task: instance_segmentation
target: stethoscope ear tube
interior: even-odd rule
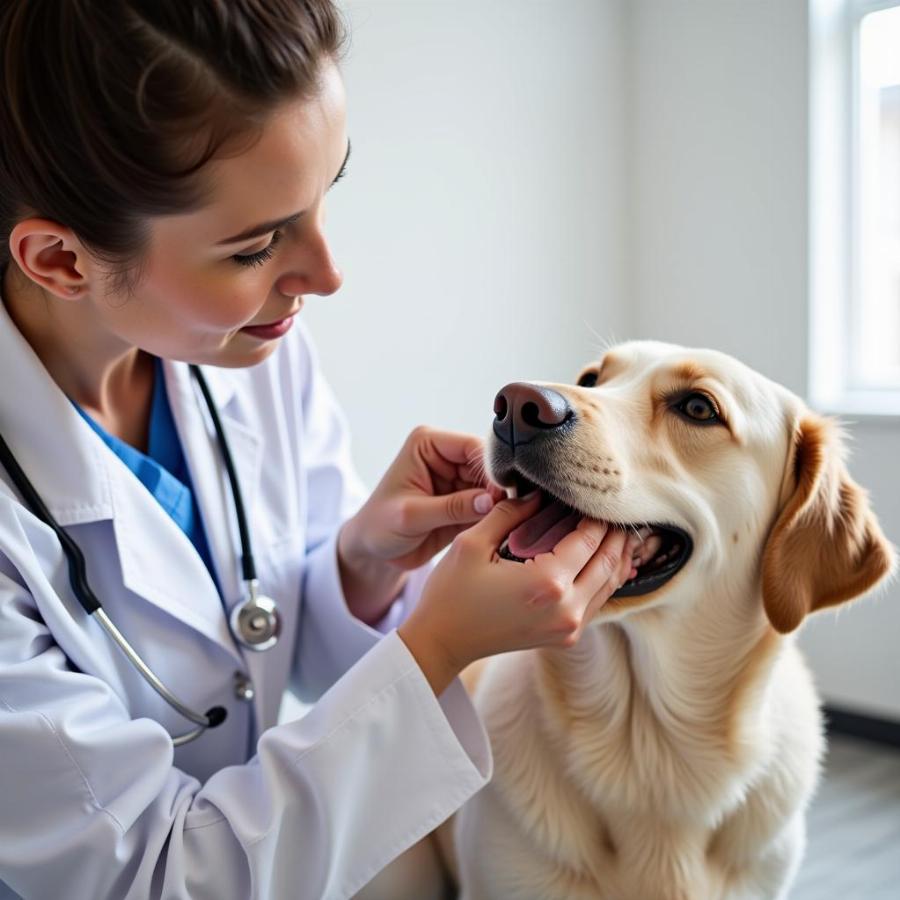
[[[224,722],[227,716],[227,710],[220,706],[213,707],[204,714],[196,713],[177,699],[161,682],[109,619],[87,581],[84,556],[76,543],[56,521],[45,505],[13,455],[4,439],[0,435],[0,460],[33,513],[52,529],[60,541],[67,558],[70,583],[76,597],[86,612],[98,621],[114,642],[133,664],[142,676],[159,695],[183,716],[199,726],[191,732],[172,738],[174,746],[180,746],[196,738],[208,728],[216,727]]]
[[[52,529],[61,543],[66,554],[68,563],[70,583],[78,600],[89,615],[101,609],[101,604],[92,591],[86,577],[86,567],[84,557],[78,546],[54,519],[13,455],[4,439],[0,435],[0,459],[12,478],[14,483],[35,515]]]
[[[172,738],[175,747],[194,739],[206,729],[215,727],[223,723],[227,716],[227,710],[220,706],[213,707],[204,715],[195,712],[185,705],[166,688],[110,620],[102,608],[98,608],[94,619],[99,622],[106,632],[137,669],[142,676],[161,697],[184,717],[200,726],[200,728],[179,737]]]
[[[241,543],[241,554],[242,574],[244,582],[255,582],[257,578],[251,546],[250,536],[235,467],[231,455],[228,442],[209,388],[200,368],[195,364],[189,364],[189,369],[195,377],[199,385],[212,419],[230,483]]]
[[[86,613],[98,621],[113,641],[127,657],[151,687],[169,704],[183,716],[199,727],[190,732],[172,739],[175,747],[197,738],[205,730],[222,724],[227,716],[226,708],[219,706],[212,707],[204,714],[197,713],[182,703],[161,682],[107,616],[87,580],[85,559],[78,545],[56,521],[23,471],[0,435],[0,459],[27,504],[36,516],[53,530],[60,542],[67,558],[71,586],[76,597]],[[189,367],[199,384],[214,424],[231,485],[240,535],[242,572],[249,591],[249,599],[233,610],[229,620],[233,635],[244,647],[256,651],[266,650],[275,644],[281,632],[282,622],[276,602],[258,594],[258,586],[248,527],[236,473],[225,434],[211,395],[201,370],[192,363]]]

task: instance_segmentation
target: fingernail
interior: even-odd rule
[[[481,494],[474,499],[474,508],[477,513],[482,514],[489,512],[492,508],[494,504],[493,499],[490,494]]]
[[[540,489],[535,489],[523,497],[519,498],[523,502],[531,500],[540,494]]]

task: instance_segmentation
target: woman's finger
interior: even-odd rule
[[[527,497],[519,499],[502,499],[479,521],[466,530],[466,534],[483,544],[489,559],[510,532],[537,512],[540,506],[541,495],[538,490]]]
[[[483,457],[483,439],[475,435],[464,433],[438,430],[429,428],[423,428],[422,433],[425,439],[423,444],[434,451],[428,460],[438,465],[443,465],[441,474],[447,471],[446,464],[451,464],[455,466],[470,465]],[[454,477],[450,474],[444,477]]]
[[[549,564],[561,569],[574,580],[577,575],[600,548],[609,528],[608,522],[583,517],[574,529],[557,542],[552,551],[537,556],[536,561],[552,557],[553,563],[541,563],[545,565]]]
[[[590,599],[586,605],[582,620],[585,626],[597,612],[629,577],[632,567],[624,533],[617,529],[611,529],[604,540],[604,553],[596,553],[575,580],[576,587],[583,588]],[[620,555],[616,564],[616,553]]]
[[[577,528],[558,543],[552,552],[568,570],[575,573],[573,584],[590,596],[602,589],[608,580],[618,575],[626,537],[622,530],[610,527],[608,523],[589,519],[582,519]],[[595,546],[591,553],[591,543]]]

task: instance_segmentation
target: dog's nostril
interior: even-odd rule
[[[534,427],[542,427],[544,423],[541,423],[539,416],[539,409],[536,403],[532,402],[525,402],[521,408],[520,413],[522,420],[527,424]]]
[[[495,399],[493,410],[495,414],[500,420],[504,419],[508,410],[508,404],[504,394],[498,394]]]
[[[555,416],[559,411],[554,409],[548,410],[544,410],[545,414],[551,414],[551,421],[542,421],[540,417],[541,410],[538,404],[534,402],[525,402],[519,412],[519,416],[524,423],[532,428],[549,429],[554,429],[564,424],[574,417],[574,411],[567,408],[564,413],[561,419],[554,421]]]

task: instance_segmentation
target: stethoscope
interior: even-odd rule
[[[163,699],[183,716],[197,725],[196,729],[171,739],[176,747],[196,739],[208,728],[216,727],[226,720],[227,710],[221,706],[214,706],[204,714],[191,710],[167,689],[107,616],[87,582],[84,556],[77,544],[55,520],[24,473],[4,440],[0,435],[0,459],[32,511],[56,532],[68,560],[70,582],[77,599],[88,614],[93,615],[143,677]],[[275,645],[283,623],[275,601],[258,593],[258,583],[241,493],[227,440],[206,381],[198,366],[190,364],[189,369],[197,379],[214,424],[230,482],[239,527],[242,555],[242,574],[250,597],[233,609],[229,621],[232,634],[241,645],[253,651],[263,651]]]

